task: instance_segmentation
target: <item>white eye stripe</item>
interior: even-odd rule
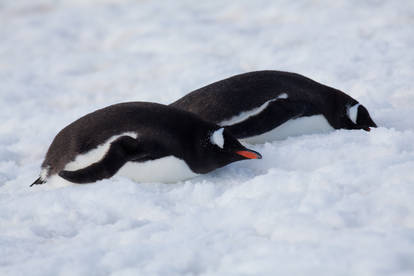
[[[213,133],[210,138],[211,143],[216,145],[220,147],[221,148],[223,148],[224,144],[224,138],[223,134],[224,128],[220,128]]]
[[[356,124],[358,111],[358,106],[359,108],[360,104],[356,104],[352,106],[353,107],[348,108],[348,116],[351,120],[353,122]]]

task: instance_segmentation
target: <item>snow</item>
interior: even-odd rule
[[[0,275],[362,275],[414,275],[414,119],[414,86],[412,82],[414,58],[414,2],[409,0],[393,1],[369,0],[307,1],[303,0],[209,1],[20,0],[0,2],[0,263]],[[116,177],[89,185],[57,184],[29,186],[39,175],[41,162],[52,140],[59,130],[82,115],[114,103],[134,100],[170,103],[190,91],[234,74],[263,69],[272,69],[296,72],[346,92],[366,107],[379,127],[368,132],[339,130],[326,134],[306,135],[250,147],[263,155],[263,159],[238,162],[208,174],[175,184],[157,183],[136,183],[126,178]]]

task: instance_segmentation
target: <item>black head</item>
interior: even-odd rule
[[[227,129],[217,127],[203,134],[203,137],[200,137],[200,143],[197,148],[193,152],[192,160],[188,160],[188,163],[193,171],[197,173],[206,173],[218,168],[222,167],[230,163],[248,159],[262,159],[261,153],[245,148]]]
[[[370,127],[377,127],[376,123],[374,122],[370,116],[368,111],[363,105],[359,105],[358,108],[357,116],[356,120],[356,124],[366,131],[370,131]]]
[[[353,106],[348,106],[347,111],[347,116],[345,116],[343,121],[344,125],[341,127],[348,129],[362,129],[366,131],[370,131],[370,127],[377,127],[377,126],[370,116],[368,110],[362,105],[356,102]]]

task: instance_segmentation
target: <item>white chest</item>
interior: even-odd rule
[[[287,121],[283,124],[275,128],[268,132],[255,136],[243,139],[242,141],[253,144],[269,142],[275,140],[281,140],[291,136],[295,136],[308,134],[323,133],[329,132],[335,129],[331,126],[323,115],[313,115],[315,116],[310,116],[293,119]]]
[[[128,162],[118,171],[116,175],[126,177],[138,182],[162,182],[164,183],[182,181],[196,176],[199,174],[194,173],[183,160],[180,159],[173,156],[169,156],[158,159],[144,162]]]

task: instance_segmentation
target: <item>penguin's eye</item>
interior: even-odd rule
[[[224,138],[223,134],[224,128],[217,129],[219,130],[214,131],[210,138],[210,142],[215,145],[216,145],[222,149],[223,149],[224,143]]]

